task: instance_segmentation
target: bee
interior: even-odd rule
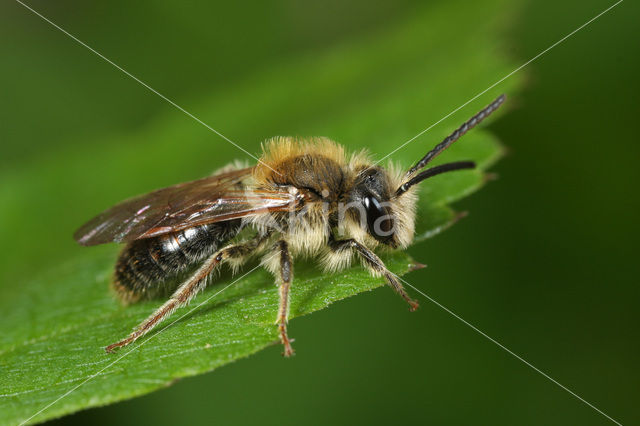
[[[294,353],[287,331],[290,289],[293,281],[293,258],[314,257],[327,272],[345,269],[357,256],[373,276],[383,276],[388,285],[408,303],[411,312],[418,308],[418,303],[409,296],[396,276],[390,272],[374,251],[378,247],[403,250],[412,242],[416,212],[416,185],[428,178],[442,173],[476,167],[470,160],[442,164],[422,171],[434,158],[499,107],[505,99],[503,94],[474,116],[436,146],[404,174],[394,166],[382,167],[371,161],[365,151],[348,155],[342,146],[326,138],[298,139],[279,136],[266,142],[259,162],[253,167],[230,166],[211,176],[161,189],[122,202],[98,215],[75,232],[74,237],[80,245],[89,246],[111,242],[126,243],[116,262],[112,286],[123,303],[156,297],[166,291],[172,292],[168,300],[123,339],[106,347],[107,352],[128,345],[148,332],[204,289],[213,273],[225,264],[235,270],[250,259],[261,255],[261,264],[273,274],[279,290],[279,304],[276,321],[285,357]]]

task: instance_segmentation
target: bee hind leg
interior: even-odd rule
[[[353,250],[358,254],[369,271],[374,275],[378,276],[382,275],[386,280],[388,285],[408,303],[410,311],[414,311],[419,307],[419,303],[410,297],[396,276],[388,270],[380,258],[374,253],[363,245],[353,239],[348,239],[344,240],[333,240],[328,243],[332,251],[340,253],[349,250]]]
[[[116,349],[127,345],[133,342],[150,331],[179,308],[185,305],[198,294],[198,292],[206,287],[207,279],[214,270],[223,262],[235,259],[238,260],[246,257],[259,248],[260,244],[267,237],[261,237],[247,242],[247,243],[228,246],[220,250],[205,260],[202,264],[187,280],[183,282],[167,301],[150,316],[137,326],[129,336],[122,340],[110,345],[104,349],[108,352],[112,352]]]

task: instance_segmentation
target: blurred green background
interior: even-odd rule
[[[412,256],[430,266],[405,277],[426,293],[623,424],[640,423],[637,401],[640,384],[638,330],[638,196],[640,145],[634,127],[638,114],[640,47],[637,25],[640,9],[636,3],[626,1],[525,68],[517,77],[525,82],[518,91],[512,78],[489,94],[507,91],[511,108],[490,126],[510,151],[494,169],[500,178],[456,207],[472,214],[443,235],[410,249]],[[376,120],[384,121],[380,157],[497,80],[479,78],[485,68],[463,69],[448,77],[460,80],[460,90],[449,95],[428,86],[443,61],[465,63],[457,55],[479,49],[500,51],[514,69],[612,4],[606,1],[524,2],[495,7],[496,1],[459,3],[456,13],[444,14],[439,2],[304,2],[287,0],[250,4],[177,2],[29,2],[35,9],[253,153],[262,139],[277,134],[327,135],[355,148],[370,145],[367,140],[353,140],[362,125],[359,113],[378,101]],[[297,424],[410,423],[447,424],[608,424],[605,418],[426,299],[418,313],[410,315],[389,290],[379,290],[350,299],[292,323],[298,356],[282,361],[279,347],[140,398],[62,418],[56,424]],[[77,226],[94,213],[127,196],[202,175],[243,154],[13,1],[0,4],[0,139],[3,143],[0,158],[0,237],[5,246],[0,264],[1,297],[13,297],[30,277],[82,252],[69,237]],[[415,55],[415,62],[429,63],[432,75],[417,76],[393,66],[443,37],[461,45],[440,58]],[[421,116],[411,104],[402,103],[403,80],[420,83],[431,91],[413,95],[438,105],[438,116]],[[384,37],[394,28],[410,29],[432,13],[442,26],[416,30],[410,45]],[[495,18],[500,43],[488,49],[474,31]],[[454,127],[485,103],[479,99],[441,124]],[[332,74],[331,57],[353,62],[352,74]],[[413,144],[431,147],[436,138],[429,131]],[[388,57],[389,47],[398,42],[398,57]],[[399,152],[397,158],[408,164],[413,157]]]

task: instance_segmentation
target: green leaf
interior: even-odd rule
[[[0,419],[6,423],[42,421],[89,407],[106,404],[151,392],[184,377],[204,373],[277,343],[275,321],[278,296],[271,276],[260,268],[241,278],[224,275],[187,308],[180,309],[161,327],[115,355],[105,353],[103,347],[123,337],[162,301],[151,301],[123,308],[109,294],[108,283],[117,249],[114,245],[81,250],[70,241],[71,231],[91,215],[128,196],[203,175],[242,153],[185,116],[171,110],[134,132],[88,144],[70,144],[53,154],[1,173],[0,199],[6,200],[0,215],[2,241],[36,241],[46,235],[45,244],[19,246],[5,255],[0,264],[11,279],[0,288],[4,327],[0,336]],[[314,54],[295,57],[239,81],[224,92],[211,93],[189,110],[253,152],[259,152],[258,141],[279,134],[325,135],[354,149],[366,147],[380,158],[515,68],[498,48],[502,21],[509,16],[508,1],[497,0],[479,5],[453,1],[415,11],[404,19]],[[457,217],[449,204],[475,191],[486,182],[485,170],[501,156],[501,147],[486,130],[476,129],[438,158],[438,162],[467,159],[478,161],[479,169],[438,176],[422,184],[416,241],[421,241],[447,228]],[[291,300],[291,319],[322,309],[336,301],[385,285],[357,266],[335,274],[323,274],[311,263],[297,262]],[[499,92],[492,91],[396,153],[392,158],[407,167]],[[413,260],[404,252],[380,253],[390,269],[400,275],[410,272]],[[35,271],[34,260],[51,268],[34,280],[15,285],[24,269]],[[512,78],[500,88],[508,93],[519,83]],[[390,303],[404,303],[389,290]],[[295,334],[295,319],[289,329],[293,337],[312,338]],[[247,265],[241,273],[249,272],[254,265]]]

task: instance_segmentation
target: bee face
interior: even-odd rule
[[[349,200],[350,205],[354,206],[358,213],[361,225],[366,228],[368,234],[380,243],[393,247],[397,247],[398,243],[395,237],[397,224],[395,220],[396,215],[394,211],[394,207],[391,202],[392,190],[389,177],[386,171],[379,167],[371,167],[363,170],[359,173],[350,195]]]

